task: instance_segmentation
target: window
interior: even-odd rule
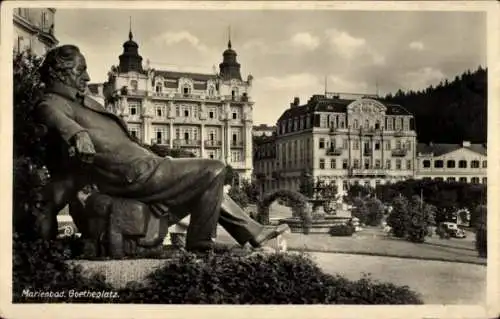
[[[232,114],[232,119],[235,120],[237,119],[237,114],[238,113],[234,112]]]
[[[358,128],[359,124],[357,119],[354,119],[353,124],[353,128],[356,129]]]
[[[330,167],[332,169],[336,169],[336,159],[331,159],[330,164],[331,164]]]
[[[139,114],[139,103],[135,101],[129,101],[128,103],[129,110],[129,114],[133,116]]]
[[[411,151],[412,145],[411,141],[409,139],[406,143],[406,149],[409,151]]]
[[[319,141],[319,147],[320,149],[324,149],[325,147],[325,140],[324,138],[320,138]]]
[[[380,169],[381,167],[381,161],[380,159],[376,159],[375,162],[375,167],[376,169]]]
[[[482,168],[487,168],[487,161],[485,160],[483,161],[482,162]]]
[[[208,91],[209,96],[212,96],[210,97],[214,96],[215,92],[214,88],[212,85],[209,89],[209,93]]]
[[[443,181],[443,178],[441,177],[437,177],[433,179],[436,181],[441,182]]]
[[[353,164],[353,168],[358,169],[360,165],[359,160],[360,159],[354,159]]]
[[[209,118],[212,119],[214,118],[214,113],[215,112],[211,111],[209,113]]]
[[[343,147],[344,149],[348,149],[348,140],[347,139],[343,139]]]
[[[190,94],[190,87],[185,86],[184,88],[183,86],[183,94],[186,95]]]
[[[393,130],[393,122],[392,118],[387,118],[387,129],[389,130]]]
[[[184,111],[184,117],[189,117],[189,111],[190,110],[186,109]]]
[[[387,169],[391,169],[391,160],[386,160],[386,167]]]
[[[382,183],[381,182],[380,180],[376,180],[375,182],[376,186],[378,186]]]
[[[385,145],[385,149],[387,150],[391,150],[391,141],[386,141]]]
[[[156,85],[156,93],[161,93],[162,91],[162,85],[159,81]]]
[[[180,115],[180,107],[178,106],[176,106],[176,117],[179,117]]]
[[[459,180],[459,182],[466,183],[467,183],[467,178],[465,177],[460,177]]]
[[[459,163],[459,168],[467,168],[467,161],[465,160],[460,160]]]
[[[131,80],[130,84],[132,89],[132,91],[137,91],[138,87],[138,83],[137,80]]]
[[[376,130],[380,129],[380,122],[378,119],[375,124],[375,129],[378,129]]]
[[[396,159],[396,168],[397,170],[401,170],[402,166],[401,164],[401,160],[400,159]]]
[[[480,166],[479,162],[478,160],[474,160],[472,161],[471,162],[471,168],[479,168]]]
[[[448,182],[455,182],[456,181],[455,177],[449,177],[445,180]]]
[[[431,161],[429,160],[423,160],[422,162],[423,168],[430,168],[431,166]]]
[[[368,129],[370,125],[369,124],[369,120],[365,120],[364,128]]]
[[[132,136],[136,138],[139,138],[139,132],[138,128],[130,128],[129,131]]]
[[[380,143],[379,142],[375,142],[374,146],[375,150],[380,150]]]
[[[164,116],[164,106],[159,104],[157,105],[155,105],[156,117],[159,117],[160,118]]]
[[[347,169],[348,167],[348,161],[347,159],[343,159],[342,166],[343,169]]]
[[[348,190],[349,186],[348,187],[348,183],[345,179],[342,184],[343,184],[343,190],[346,191]]]
[[[471,183],[474,184],[479,184],[479,180],[480,181],[479,177],[472,177],[471,179]]]
[[[434,163],[434,167],[437,168],[443,168],[444,164],[443,165],[443,160],[435,160]]]
[[[177,128],[175,130],[176,139],[180,139],[180,130],[181,129]]]
[[[455,161],[453,160],[448,160],[447,163],[447,168],[455,168]]]
[[[411,160],[407,160],[406,164],[406,168],[409,170],[413,169],[412,168],[412,164]]]
[[[483,184],[487,184],[487,177],[483,177],[482,180],[482,182]]]
[[[365,169],[369,169],[370,167],[370,159],[365,159],[364,162],[364,167]]]
[[[359,150],[359,142],[358,140],[354,140],[353,143],[353,150]]]
[[[321,158],[320,160],[319,158],[319,168],[321,169],[325,169],[325,159]]]

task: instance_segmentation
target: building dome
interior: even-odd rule
[[[120,62],[119,67],[119,72],[124,73],[133,71],[138,72],[143,72],[142,63],[142,58],[139,54],[138,48],[139,48],[138,44],[134,41],[131,28],[128,36],[129,40],[123,43],[123,53],[119,57]]]
[[[236,79],[241,80],[240,68],[240,64],[236,60],[237,55],[236,51],[232,49],[231,39],[228,42],[228,47],[223,53],[223,62],[219,64],[220,72],[222,79],[227,80]]]

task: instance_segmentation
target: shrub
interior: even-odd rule
[[[387,223],[391,228],[392,234],[397,237],[402,238],[406,236],[407,232],[406,226],[408,223],[409,218],[408,207],[408,202],[406,198],[402,197],[395,197],[392,203],[393,208],[391,212],[387,218]]]
[[[409,217],[407,221],[406,228],[406,232],[409,240],[413,242],[421,243],[425,241],[425,238],[431,234],[429,227],[434,223],[435,207],[424,202],[418,196],[414,196],[409,204],[408,209]]]
[[[478,218],[476,226],[476,249],[480,257],[485,258],[487,257],[487,208],[485,205],[481,205],[476,208],[476,214]]]
[[[368,215],[369,213],[368,208],[364,200],[360,197],[357,197],[352,200],[353,206],[352,212],[352,216],[358,218],[360,223],[362,224],[366,224],[368,219]]]
[[[245,208],[249,205],[249,199],[245,191],[240,187],[236,186],[232,186],[229,191],[228,194],[240,207],[244,209]]]
[[[48,297],[40,298],[36,297],[30,298],[23,296],[23,290],[27,289],[31,291],[67,291],[72,289],[81,291],[86,290],[98,291],[105,290],[112,290],[111,286],[105,283],[103,276],[98,276],[88,277],[83,274],[80,267],[70,265],[65,262],[69,259],[74,258],[81,250],[81,243],[75,237],[62,240],[48,241],[40,239],[34,240],[27,240],[21,235],[13,234],[13,302],[33,302],[37,303],[56,302],[61,302],[61,299]],[[96,302],[96,299],[84,298],[79,298],[74,300],[68,299],[64,299],[65,302]]]
[[[355,229],[353,225],[351,224],[338,224],[340,225],[335,225],[330,228],[329,233],[332,236],[352,236],[355,231]]]
[[[422,304],[421,298],[407,287],[399,287],[392,284],[375,282],[366,277],[357,281],[351,281],[339,276],[333,276],[323,273],[317,265],[305,256],[292,254],[273,254],[269,255],[257,254],[246,257],[236,257],[229,254],[219,255],[211,255],[203,259],[198,259],[193,255],[186,253],[170,261],[162,268],[150,275],[150,285],[134,283],[120,292],[120,302],[137,303],[180,304],[339,304]]]

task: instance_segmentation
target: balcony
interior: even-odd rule
[[[326,151],[326,155],[333,156],[338,156],[342,155],[343,151],[343,149],[339,148],[331,148]]]
[[[225,101],[243,102],[248,102],[249,99],[248,96],[239,96],[225,95],[223,96]]]
[[[360,128],[360,134],[367,135],[378,135],[382,134],[382,130],[379,128]]]
[[[175,139],[173,145],[174,143],[174,147],[198,147],[201,145],[201,141],[199,140],[181,139]]]
[[[244,145],[243,141],[231,141],[231,144],[230,144],[232,148],[242,148]]]
[[[167,139],[160,139],[152,138],[151,141],[151,145],[169,145],[169,140]]]
[[[217,148],[222,146],[222,141],[218,140],[205,140],[204,142],[204,146],[207,148]]]
[[[145,90],[133,90],[129,88],[122,92],[122,95],[124,95],[132,97],[143,97],[147,96],[147,91]]]
[[[355,168],[351,169],[351,174],[352,176],[361,177],[383,177],[387,176],[387,171],[380,169],[375,168],[371,169],[366,169]]]
[[[405,136],[405,134],[403,130],[401,129],[397,129],[396,131],[395,129],[394,136],[397,137],[401,137]]]
[[[402,157],[406,156],[408,151],[407,149],[402,149],[403,148],[399,149],[396,149],[392,150],[391,154],[393,155],[391,156],[398,157]]]
[[[371,156],[373,153],[374,152],[370,149],[366,149],[363,151],[363,155],[367,156]]]

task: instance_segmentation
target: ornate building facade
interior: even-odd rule
[[[119,57],[119,66],[111,68],[107,83],[89,85],[90,90],[96,98],[125,120],[131,133],[147,144],[160,144],[175,148],[183,148],[200,157],[219,159],[230,165],[244,178],[250,178],[252,171],[252,131],[253,121],[252,116],[254,103],[251,99],[252,75],[248,76],[246,80],[242,79],[236,53],[229,39],[228,47],[223,53],[223,61],[219,65],[219,74],[206,74],[160,70],[142,66],[142,58],[139,54],[138,47],[130,30],[128,41],[123,44],[123,53]]]
[[[300,105],[299,98],[295,99],[277,121],[277,134],[274,138],[262,143],[262,148],[268,148],[269,143],[275,143],[275,157],[273,166],[260,165],[261,155],[255,157],[255,174],[266,175],[264,191],[279,188],[298,190],[302,173],[306,171],[315,178],[330,183],[335,183],[340,193],[345,192],[351,184],[365,184],[374,187],[378,184],[393,182],[416,177],[416,136],[413,117],[409,112],[399,105],[385,103],[372,96],[351,94],[345,95],[334,93],[328,93],[324,95],[313,95],[306,104]],[[258,145],[255,154],[263,154]],[[265,161],[269,163],[269,156],[265,156]]]
[[[461,182],[477,184],[487,184],[487,150],[484,144],[472,144],[466,140],[462,144],[425,144],[419,143],[417,147],[417,155],[418,163],[417,178],[437,180],[453,182]]]
[[[54,34],[54,18],[56,9],[52,8],[15,8],[13,11],[13,24],[14,28],[13,37],[14,35],[13,44],[14,52],[21,52],[29,49],[34,53],[41,56],[48,50],[56,46],[59,43]]]

